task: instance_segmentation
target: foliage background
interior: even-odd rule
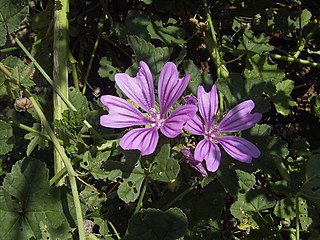
[[[68,40],[68,97],[71,104],[58,120],[53,115],[53,97],[55,90],[48,81],[59,68],[54,64],[54,11],[58,11],[53,1],[28,1],[2,0],[0,8],[0,176],[0,239],[80,239],[77,211],[82,211],[86,239],[319,239],[320,159],[319,119],[320,115],[319,76],[319,24],[320,2],[308,0],[248,0],[244,1],[232,0],[192,1],[186,0],[114,0],[70,1]],[[198,139],[183,133],[179,138],[168,141],[163,136],[154,155],[141,158],[138,152],[123,152],[118,146],[118,139],[123,134],[122,130],[101,128],[98,117],[107,113],[98,99],[102,94],[123,95],[114,83],[114,75],[120,71],[135,75],[139,60],[148,62],[156,82],[163,64],[169,60],[177,64],[181,73],[190,73],[191,80],[185,95],[195,94],[199,84],[203,84],[207,90],[216,82],[223,102],[220,107],[222,115],[242,100],[253,99],[256,104],[255,111],[263,113],[263,118],[259,125],[241,134],[256,144],[263,154],[248,165],[238,163],[224,154],[220,170],[204,179],[188,165],[180,152],[183,145],[194,146]],[[53,149],[61,146],[75,171],[81,206],[77,209],[71,179],[63,186],[54,186],[59,178],[71,174],[64,168],[59,174],[55,173]],[[56,142],[48,127],[53,127],[58,138]],[[43,113],[50,124],[46,125],[39,111]]]

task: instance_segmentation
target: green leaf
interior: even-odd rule
[[[7,34],[10,34],[14,32],[19,29],[19,26],[22,20],[29,14],[29,10],[28,1],[26,0],[17,1],[15,0],[2,0],[0,7],[0,46],[3,46],[6,42],[6,38]]]
[[[302,27],[301,28],[301,29],[305,27],[310,21],[312,16],[312,14],[309,10],[305,9],[303,9],[300,15],[300,19],[299,18],[299,17],[296,19],[295,24],[297,28],[298,28]],[[301,18],[301,26],[300,25],[300,20]]]
[[[152,74],[155,81],[157,81],[157,78],[164,64],[168,61],[170,57],[171,51],[169,48],[165,47],[161,48],[162,47],[154,47],[151,43],[147,42],[143,39],[138,37],[139,36],[128,36],[128,43],[133,50],[135,54],[137,61],[138,62],[142,60],[146,62],[150,68]]]
[[[96,157],[94,159],[92,156],[90,152],[88,151],[86,151],[83,156],[83,161],[80,163],[81,167],[87,170],[88,170],[88,172],[92,174],[92,176],[96,179],[103,179],[107,178],[108,174],[107,175],[106,171],[102,170],[101,167],[104,162],[107,161],[111,153],[111,151],[98,152]]]
[[[174,180],[177,176],[179,172],[180,168],[180,166],[177,160],[169,157],[170,155],[170,144],[165,144],[161,146],[160,150],[154,158],[153,162],[155,167],[152,168],[150,172],[150,177],[154,180],[156,180],[164,182],[170,182]]]
[[[227,200],[228,199],[227,194],[224,189],[221,185],[217,180],[213,180],[213,182],[202,189],[194,190],[187,195],[183,200],[178,202],[178,206],[185,212],[188,218],[189,226],[188,239],[220,239],[219,237],[221,233],[220,219]],[[176,197],[178,193],[175,194],[174,197]]]
[[[261,189],[257,189],[255,190],[251,190],[245,194],[240,193],[239,192],[237,202],[233,203],[230,209],[232,215],[240,220],[242,220],[245,215],[245,213],[252,212],[258,212],[267,209],[272,208],[275,204],[275,200],[267,197],[265,192]]]
[[[320,120],[320,95],[319,95],[315,97],[315,102],[314,100],[313,108],[315,116],[319,118]]]
[[[270,107],[269,101],[264,97],[263,97],[265,89],[266,83],[257,81],[253,78],[242,79],[240,75],[236,73],[230,73],[228,78],[218,79],[217,84],[218,90],[223,94],[227,101],[230,106],[234,106],[244,100],[251,99],[255,102],[255,107],[254,111],[262,113],[268,111]]]
[[[211,87],[213,83],[213,80],[211,76],[207,73],[202,71],[194,64],[192,60],[186,60],[184,61],[183,62],[183,67],[186,74],[190,74],[190,81],[187,88],[189,91],[190,92],[196,96],[197,94],[197,89],[199,85],[204,85],[204,86],[208,91],[211,90]]]
[[[148,208],[150,209],[144,209],[133,215],[129,222],[128,232],[124,239],[127,240],[137,240],[135,239],[144,240],[158,239],[169,240],[174,240],[184,236],[187,231],[187,217],[181,209],[177,208],[171,208],[164,212],[160,210],[156,209]]]
[[[0,155],[3,155],[9,153],[13,148],[15,141],[15,139],[13,135],[13,130],[10,124],[9,124],[2,120],[0,120]]]
[[[302,194],[307,198],[318,203],[320,203],[320,154],[316,154],[311,156],[307,163],[306,170],[306,180],[302,187]]]
[[[269,135],[271,130],[269,125],[264,124],[260,125],[258,124],[246,132],[245,130],[242,134],[243,137],[249,140],[253,143],[260,149],[261,153],[260,157],[254,160],[253,163],[255,169],[260,169],[263,171],[271,173],[275,170],[276,167],[273,159],[278,157],[282,158],[286,157],[289,153],[287,143],[277,138]]]
[[[52,239],[69,239],[71,236],[70,232],[71,230],[67,218],[72,217],[63,209],[68,209],[69,200],[63,188],[50,188],[48,178],[48,170],[43,162],[35,159],[27,158],[23,161],[19,161],[12,167],[12,171],[4,179],[3,185],[0,189],[0,216],[1,232],[0,239],[28,239],[32,237],[40,240],[46,230],[48,234]]]
[[[295,217],[296,213],[295,200],[295,198],[289,197],[286,198],[281,200],[276,203],[274,210],[274,214],[279,217],[285,219],[289,219]]]
[[[253,187],[256,182],[256,179],[254,174],[251,174],[247,172],[240,170],[236,169],[238,170],[235,170],[237,175],[240,188],[240,190],[242,193],[247,192]]]
[[[106,197],[105,193],[102,193],[98,192],[98,190],[91,186],[89,186],[87,185],[84,190],[81,191],[80,194],[81,199],[86,203],[87,209],[87,210],[92,212],[100,210],[101,206],[101,202],[102,202],[106,201]]]
[[[279,82],[285,77],[285,73],[281,70],[278,69],[276,64],[272,65],[268,62],[268,56],[255,54],[250,58],[248,59],[246,68],[244,71],[244,75],[246,79],[252,79],[256,85],[263,83],[269,82],[270,83],[275,84]]]
[[[69,90],[69,99],[74,106],[76,107],[77,111],[78,112],[83,115],[85,115],[89,112],[89,108],[87,99],[80,91],[73,87],[70,87]]]
[[[307,231],[309,227],[312,223],[313,221],[311,217],[309,216],[312,214],[309,214],[309,208],[308,204],[306,200],[302,198],[299,198],[299,220],[301,227],[301,228],[303,231]]]
[[[292,98],[290,95],[292,91],[294,88],[294,82],[291,80],[285,80],[276,84],[276,93],[270,96],[271,100],[274,102],[277,112],[285,116],[286,116],[290,113],[289,107],[296,106],[297,106],[297,104]]]
[[[181,46],[186,44],[186,42],[184,38],[185,33],[183,28],[180,28],[176,26],[170,25],[169,25],[165,27],[160,19],[161,18],[155,18],[147,27],[147,29],[152,39],[157,39],[163,42],[168,46],[173,46],[177,45]]]
[[[99,68],[98,72],[99,76],[103,78],[107,78],[112,81],[116,80],[114,78],[114,77],[117,72],[119,72],[118,68],[116,68],[112,65],[112,61],[107,58],[108,57],[103,57],[102,59],[101,57],[100,63],[99,61],[101,67]]]
[[[124,157],[121,162],[108,160],[105,165],[105,176],[109,179],[113,181],[119,181],[120,185],[117,192],[120,199],[127,203],[135,201],[138,197],[140,193],[141,188],[143,181],[145,178],[145,172],[138,161],[140,154],[136,152],[132,151],[126,151]]]
[[[243,51],[252,53],[261,54],[264,52],[268,52],[273,50],[275,48],[274,47],[268,44],[269,40],[269,38],[265,33],[259,34],[261,35],[255,36],[253,35],[253,31],[249,30],[245,30],[243,33],[242,37],[240,39],[240,43],[238,47],[236,48],[239,50],[243,50]]]
[[[127,43],[127,36],[131,35],[135,35],[142,39],[145,39],[146,41],[150,41],[150,37],[147,30],[147,26],[151,23],[150,17],[144,14],[139,11],[133,10],[129,10],[124,23],[124,24],[116,22],[114,22],[114,27],[117,36],[120,41],[125,44]]]

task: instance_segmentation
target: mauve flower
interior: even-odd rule
[[[250,128],[260,121],[262,115],[259,113],[251,113],[255,105],[252,100],[245,101],[239,104],[229,111],[218,125],[215,121],[215,115],[216,115],[219,103],[216,85],[213,85],[210,92],[206,93],[203,87],[199,85],[197,94],[198,100],[198,108],[203,120],[196,114],[191,120],[187,122],[184,128],[188,131],[196,135],[201,135],[205,138],[199,142],[195,148],[194,157],[195,161],[201,162],[205,160],[208,171],[214,172],[219,168],[221,157],[221,153],[217,144],[219,143],[229,155],[240,162],[249,163],[255,158],[259,157],[261,153],[257,147],[247,140],[241,137],[227,135],[224,133],[229,133],[236,132]]]
[[[177,69],[174,63],[168,61],[162,68],[159,78],[158,86],[159,108],[156,107],[153,79],[149,67],[145,62],[141,61],[139,67],[136,77],[131,77],[125,73],[120,73],[115,75],[115,80],[118,86],[126,96],[138,105],[146,113],[143,113],[126,100],[110,95],[105,95],[101,97],[101,102],[108,108],[109,114],[100,117],[100,125],[111,128],[120,128],[145,125],[145,128],[136,128],[126,133],[120,140],[120,146],[126,150],[133,150],[137,149],[141,151],[141,155],[147,155],[152,154],[155,150],[159,137],[158,128],[167,138],[175,138],[180,134],[185,123],[193,117],[197,111],[197,107],[191,104],[186,104],[177,108],[169,115],[168,112],[174,103],[179,99],[189,83],[190,77],[188,74],[181,78],[179,78]]]

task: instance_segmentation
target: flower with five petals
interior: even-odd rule
[[[229,155],[240,162],[249,163],[255,158],[259,157],[261,153],[255,145],[242,137],[226,135],[226,133],[231,133],[236,132],[250,128],[260,121],[262,115],[259,113],[251,113],[255,105],[252,100],[247,100],[242,102],[229,111],[218,125],[215,121],[215,115],[216,115],[219,103],[216,85],[213,85],[211,91],[208,93],[204,91],[203,85],[198,87],[197,95],[199,112],[203,119],[196,115],[189,121],[185,125],[184,129],[196,135],[201,135],[205,138],[199,142],[196,147],[194,153],[194,160],[200,162],[205,160],[208,171],[213,172],[217,171],[221,160],[221,152],[217,144],[219,143]]]

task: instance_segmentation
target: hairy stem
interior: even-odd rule
[[[297,201],[295,201],[296,207],[296,240],[300,240],[300,228],[299,213],[299,194],[296,194],[295,200]]]

